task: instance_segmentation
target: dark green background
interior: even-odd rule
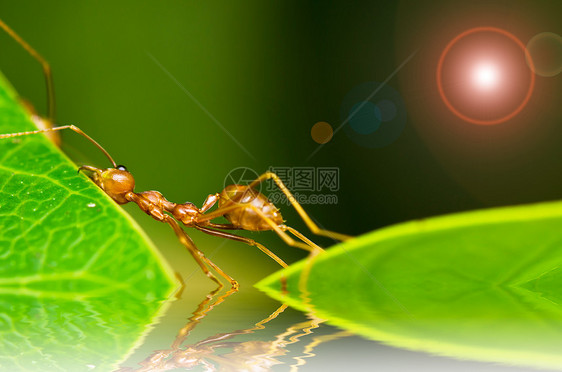
[[[488,25],[508,29],[525,43],[534,35],[545,30],[561,34],[561,1],[441,1],[285,2],[107,1],[22,1],[0,4],[0,16],[50,61],[54,72],[59,124],[76,124],[105,146],[118,162],[126,165],[137,178],[137,191],[157,189],[176,202],[188,200],[200,205],[207,194],[221,191],[226,173],[242,165],[263,172],[270,166],[319,166],[340,167],[339,204],[304,206],[325,227],[353,235],[405,220],[485,207],[558,199],[562,194],[562,145],[562,112],[560,108],[561,78],[537,78],[535,93],[527,108],[514,120],[491,128],[466,123],[450,114],[439,99],[434,81],[437,58],[448,41],[467,28]],[[310,129],[317,121],[327,121],[335,127],[341,125],[340,106],[347,92],[360,83],[384,80],[413,52],[415,57],[387,84],[401,93],[406,105],[408,117],[405,130],[397,141],[382,149],[363,148],[351,141],[342,130],[309,161],[305,160],[318,146],[310,137]],[[230,241],[214,254],[210,253],[221,241],[192,232],[194,239],[222,268],[248,286],[278,268],[276,264],[256,250]],[[6,35],[0,34],[0,68],[20,93],[44,113],[44,86],[39,66]],[[187,276],[197,267],[184,252],[170,229],[131,207],[127,207],[179,271]],[[64,133],[65,150],[78,162],[105,166],[106,161],[97,150],[75,134]],[[148,56],[149,52],[227,128],[258,160],[248,157]],[[271,233],[251,234],[290,262],[303,254],[286,246]],[[306,228],[291,209],[281,208],[288,223],[307,233]],[[331,242],[318,239],[325,246]]]

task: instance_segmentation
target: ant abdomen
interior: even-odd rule
[[[243,185],[235,185],[228,185],[219,195],[219,209],[226,204],[235,203],[245,206],[232,210],[223,216],[234,225],[245,230],[255,231],[272,230],[272,226],[266,220],[268,219],[277,225],[281,225],[284,221],[281,214],[276,206],[263,194],[253,188]],[[261,217],[255,209],[261,212]]]

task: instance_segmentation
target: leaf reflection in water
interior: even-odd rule
[[[237,336],[250,334],[266,329],[266,324],[279,316],[289,305],[283,304],[274,311],[266,318],[258,322],[250,328],[215,334],[195,343],[184,345],[195,327],[215,308],[235,292],[231,290],[214,300],[218,289],[207,295],[194,312],[185,326],[180,330],[171,345],[170,349],[157,351],[139,363],[140,367],[136,369],[125,367],[120,368],[117,372],[127,372],[166,371],[180,369],[188,370],[199,367],[206,371],[238,371],[243,370],[260,372],[271,371],[273,366],[283,364],[278,358],[287,355],[290,351],[286,347],[297,343],[305,337],[312,338],[304,347],[302,355],[293,358],[296,362],[290,366],[290,371],[297,371],[300,366],[306,364],[306,359],[314,356],[314,348],[323,343],[351,335],[350,333],[342,331],[331,334],[312,337],[314,330],[320,327],[324,320],[308,314],[308,320],[294,324],[270,340],[266,341],[257,340],[241,341],[233,340]]]
[[[512,366],[562,370],[562,234],[560,228],[562,221],[562,202],[552,202],[525,206],[509,207],[465,213],[410,222],[378,230],[332,248],[316,258],[313,267],[310,260],[302,261],[259,282],[256,287],[278,300],[304,312],[312,312],[331,324],[390,346],[464,360],[499,363]],[[286,279],[284,288],[279,283],[281,278]]]

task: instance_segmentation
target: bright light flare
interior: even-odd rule
[[[533,63],[525,46],[518,38],[505,30],[493,27],[477,27],[465,31],[451,40],[444,49],[438,61],[436,79],[440,96],[448,109],[455,115],[461,119],[474,124],[485,125],[499,124],[511,119],[521,112],[528,102],[532,94],[535,81],[535,77]]]
[[[497,87],[500,81],[500,77],[499,70],[495,64],[489,63],[482,63],[475,66],[473,73],[473,81],[476,87],[486,91],[492,90],[493,88]]]

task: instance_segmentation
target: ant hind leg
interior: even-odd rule
[[[269,225],[272,229],[287,245],[295,247],[300,248],[309,252],[313,255],[315,255],[324,250],[300,233],[297,230],[285,225],[277,225],[272,219],[268,217],[259,209],[252,205],[248,206],[262,219]],[[299,239],[305,243],[303,243],[294,239],[285,232],[288,231]]]
[[[277,187],[280,189],[308,227],[314,234],[328,237],[336,240],[343,241],[353,238],[352,236],[347,235],[324,229],[320,228],[304,210],[290,191],[276,174],[271,172],[266,172],[248,185],[251,189],[252,188],[269,179],[273,180]]]
[[[206,227],[195,225],[194,227],[199,230],[207,234],[232,240],[242,242],[251,246],[255,246],[275,261],[284,268],[289,266],[280,258],[264,246],[261,244],[251,239],[243,237],[229,233],[212,229]],[[212,226],[218,227],[223,225],[212,224]]]
[[[278,225],[272,220],[264,214],[261,210],[250,204],[231,204],[223,206],[216,210],[200,216],[197,221],[200,223],[204,223],[205,221],[209,221],[215,218],[223,216],[229,212],[241,208],[250,208],[263,220],[270,226],[271,230],[275,231],[282,240],[288,245],[300,248],[310,252],[317,251],[322,251],[322,249],[296,230],[284,225]],[[296,241],[284,231],[288,231],[304,242]],[[210,224],[218,228],[223,228],[218,224]]]

